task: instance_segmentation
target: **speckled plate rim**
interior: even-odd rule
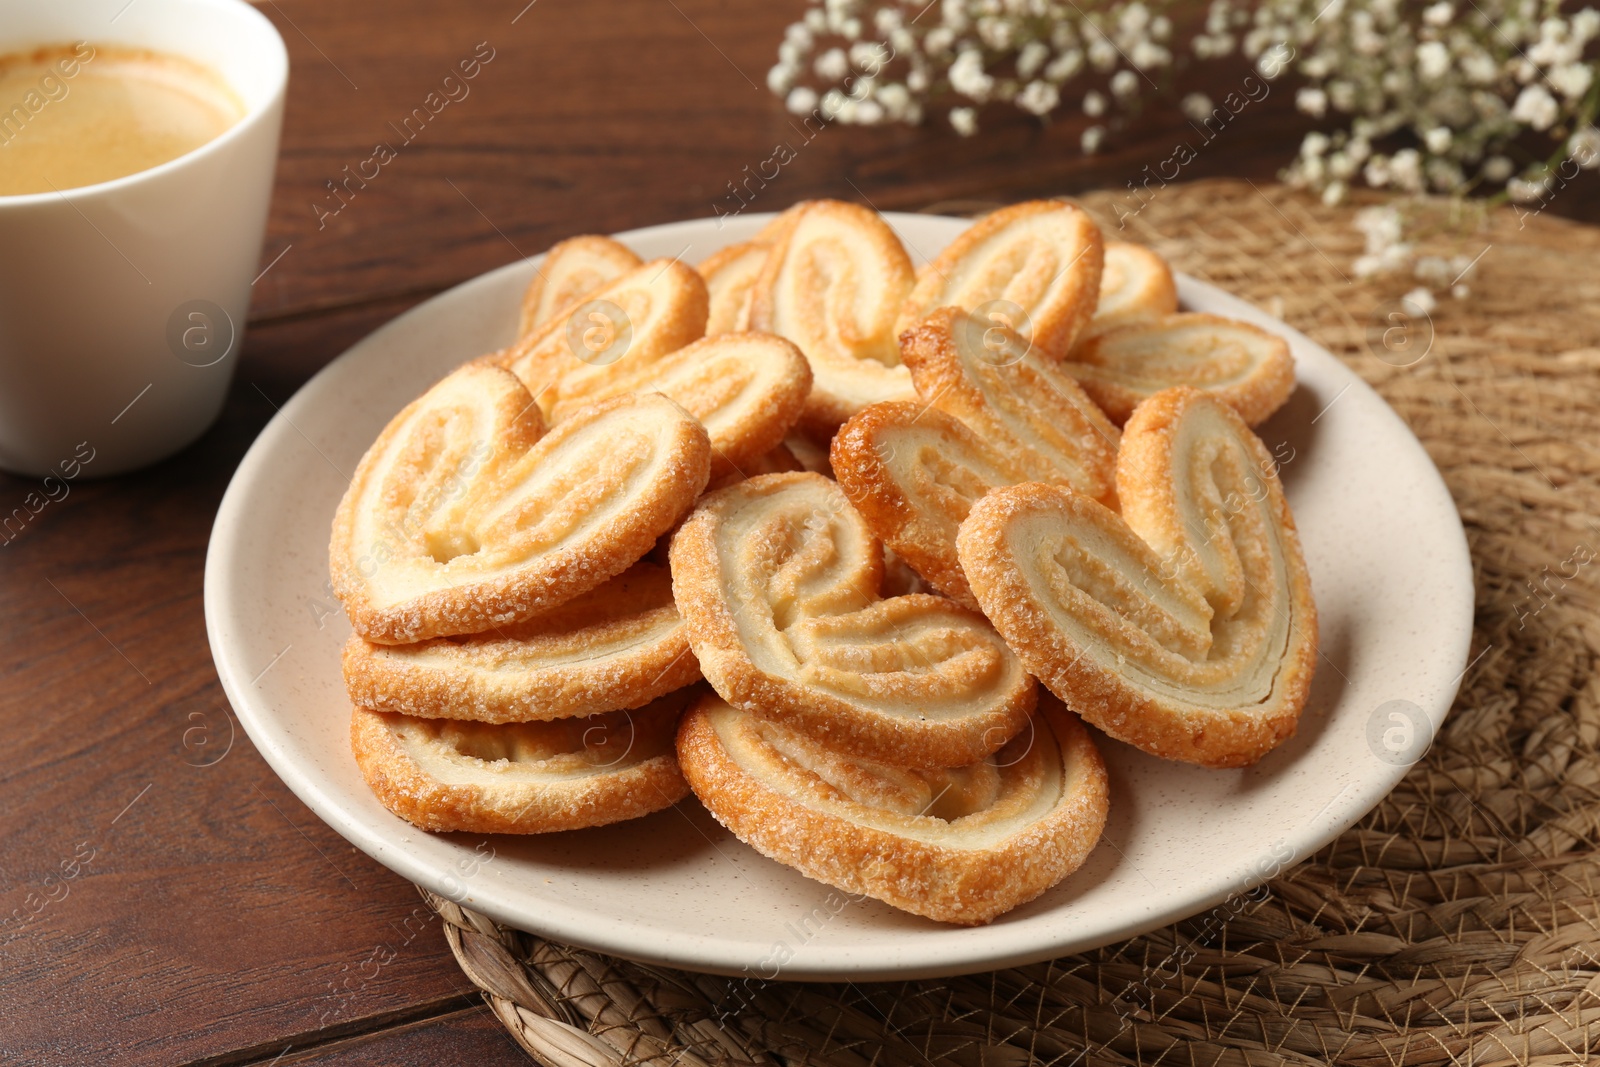
[[[554,900],[518,878],[525,861],[514,857],[483,864],[483,841],[421,833],[350,789],[349,752],[307,747],[309,735],[328,726],[305,718],[338,679],[321,671],[269,674],[291,651],[273,613],[301,610],[286,598],[306,599],[321,640],[329,605],[280,581],[261,586],[255,569],[281,567],[325,590],[326,556],[281,560],[258,543],[262,526],[299,516],[324,547],[333,501],[284,499],[284,491],[317,456],[336,470],[315,435],[336,435],[359,381],[390,369],[393,350],[433,343],[429,371],[405,377],[406,400],[461,361],[508,342],[518,295],[541,256],[497,269],[432,298],[370,334],[313,377],[274,417],[242,460],[219,507],[206,559],[205,602],[208,636],[222,686],[257,749],[290,790],[351,843],[403,877],[502,922],[559,941],[645,962],[723,974],[814,980],[870,980],[951,975],[1035,962],[1129,938],[1237,897],[1320,848],[1366,813],[1396,784],[1445,716],[1465,671],[1473,617],[1472,569],[1463,529],[1448,491],[1421,444],[1380,397],[1325,349],[1260,310],[1194,278],[1178,278],[1183,306],[1244,319],[1284,336],[1292,347],[1301,384],[1294,401],[1261,432],[1286,463],[1285,480],[1305,541],[1321,609],[1337,607],[1332,648],[1318,671],[1332,696],[1313,699],[1315,724],[1253,770],[1209,773],[1162,763],[1101,738],[1113,773],[1113,817],[1104,842],[1084,870],[1044,897],[982,929],[953,928],[911,919],[871,901],[815,937],[787,922],[770,939],[731,936],[717,912],[746,905],[729,887],[689,881],[722,902],[671,925],[642,928],[632,910],[598,906],[584,885],[605,896],[607,871],[577,870],[577,900]],[[643,255],[698,259],[752,235],[771,214],[670,223],[617,235]],[[887,216],[919,263],[969,225],[966,220],[894,214]],[[1374,744],[1389,697],[1421,714],[1423,735],[1397,758]],[[764,898],[749,877],[767,863],[730,838],[724,842],[761,906],[787,906]],[[1356,562],[1329,555],[1327,544],[1354,539],[1365,554]],[[1405,650],[1403,671],[1371,665],[1398,642]],[[708,837],[719,829],[696,808],[689,821]],[[1373,523],[1388,527],[1395,540],[1374,545]],[[1350,528],[1320,537],[1327,514]],[[792,903],[808,919],[820,908],[809,897]],[[341,644],[346,628],[340,615],[327,641]],[[1139,851],[1152,833],[1168,852]],[[1230,809],[1252,812],[1248,826],[1229,819]],[[1207,839],[1200,830],[1219,826],[1231,839]],[[789,894],[828,889],[782,882]],[[1331,587],[1319,571],[1345,571]]]

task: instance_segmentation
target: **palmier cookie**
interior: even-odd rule
[[[938,310],[902,337],[902,352],[924,404],[879,404],[863,410],[846,423],[832,443],[831,460],[839,483],[875,533],[942,594],[976,607],[957,557],[955,535],[972,504],[992,487],[1039,480],[1068,486],[1114,507],[1116,503],[1115,470],[1119,431],[1056,362],[1000,324],[985,323],[956,307]]]
[[[357,633],[378,644],[403,644],[451,634],[477,633],[532,617],[577,597],[625,570],[684,515],[709,479],[710,443],[701,425],[664,396],[620,396],[579,412],[546,434],[527,390],[508,370],[476,361],[446,377],[394,417],[361,460],[335,515],[330,548],[332,583]]]
[[[675,804],[688,792],[672,746],[678,717],[698,689],[681,689],[638,709],[546,722],[495,724],[415,717],[355,707],[351,725],[352,750],[366,782],[383,805],[424,830],[484,833],[541,833],[604,825],[642,816]]]
[[[1077,342],[1080,346],[1086,339],[1141,320],[1170,314],[1178,311],[1178,299],[1174,276],[1165,260],[1149,248],[1130,242],[1107,241],[1104,250],[1104,264],[1095,314]]]
[[[1201,313],[1178,313],[1138,320],[1090,338],[1076,348],[1060,368],[1077,379],[1085,390],[1118,426],[1128,419],[1139,402],[1165,388],[1191,386],[1214,394],[1234,408],[1251,427],[1267,420],[1288,398],[1295,386],[1294,364],[1287,344],[1281,337],[1244,322]]]
[[[919,594],[882,599],[883,549],[834,482],[811,472],[762,475],[707,495],[673,537],[670,554],[674,594],[704,676],[733,705],[795,727],[842,750],[908,766],[961,766],[995,751],[1024,725],[1036,699],[1034,681],[982,616],[938,596]]]
[[[698,268],[707,285],[709,297],[709,309],[706,336],[749,330],[749,311],[753,287],[770,252],[770,244],[758,240],[729,246],[718,251],[701,263]]]
[[[871,896],[901,909],[944,922],[980,925],[1044,892],[1080,867],[1102,834],[1108,810],[1108,783],[1104,764],[1084,725],[1052,699],[1044,698],[1028,727],[993,756],[958,769],[917,771],[841,753],[798,731],[745,714],[712,695],[692,706],[680,724],[677,744],[681,768],[697,798],[738,838],[766,856],[846,892]]]
[[[1118,471],[1123,517],[1067,490],[1036,483],[996,489],[975,505],[957,537],[961,562],[978,602],[1031,672],[1073,709],[1106,732],[1158,756],[1219,768],[1249,765],[1293,734],[1310,689],[1317,651],[1317,615],[1295,526],[1268,451],[1231,408],[1203,392],[1180,388],[1161,392],[1140,405],[1125,429]]]
[[[993,212],[974,223],[919,272],[917,283],[900,311],[897,333],[913,329],[937,308],[956,306],[969,311],[988,310],[1003,311],[1012,330],[1033,342],[1048,359],[1062,359],[1094,314],[1102,270],[1103,248],[1100,230],[1084,211],[1063,201],[1041,200],[1021,203]]]
[[[659,259],[638,266],[588,294],[581,302],[541,325],[507,350],[490,357],[519,377],[547,415],[556,402],[560,385],[595,375],[610,377],[619,362],[631,367],[680,348],[704,335],[708,306],[705,283],[694,269],[675,260]]]
[[[771,250],[750,290],[749,328],[777,334],[793,340],[811,363],[815,381],[802,422],[809,431],[828,438],[849,415],[874,402],[912,397],[909,374],[901,365],[894,327],[897,313],[912,285],[912,265],[896,234],[874,211],[853,204],[825,200],[800,203],[779,217],[763,234],[772,238]]]
[[[353,633],[343,652],[343,672],[349,697],[357,706],[418,716],[498,723],[570,718],[638,707],[699,679],[700,672],[672,597],[669,571],[658,565],[641,561],[608,582],[540,616],[480,634],[439,638],[408,645],[376,645]]]
[[[548,409],[551,420],[558,424],[581,406],[627,392],[659,392],[680,405],[705,426],[712,446],[712,480],[738,474],[779,445],[800,417],[812,384],[812,372],[805,358],[790,341],[765,333],[729,333],[696,341],[680,349],[647,359],[624,359],[610,366],[561,379],[554,391],[557,399]]]
[[[528,337],[545,324],[573,308],[592,293],[639,266],[642,261],[631,249],[610,237],[595,235],[582,235],[562,241],[548,251],[525,292],[522,302],[518,338]]]

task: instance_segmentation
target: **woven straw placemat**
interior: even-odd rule
[[[619,961],[510,930],[428,893],[460,964],[519,1044],[551,1067],[607,1067],[635,1063],[1008,1067],[1030,1064],[1472,1064],[1581,1064],[1600,1043],[1600,539],[1600,231],[1549,217],[1430,204],[1407,209],[1425,252],[1478,256],[1466,298],[1443,297],[1430,318],[1390,319],[1386,314],[1416,282],[1406,276],[1357,280],[1350,265],[1364,247],[1350,206],[1330,208],[1277,186],[1211,182],[1161,189],[1144,202],[1110,193],[1084,199],[1109,229],[1156,247],[1176,265],[1280,316],[1346,360],[1407,420],[1437,463],[1462,513],[1474,559],[1478,606],[1472,660],[1455,707],[1433,746],[1384,803],[1326,849],[1259,890],[1195,918],[1119,944],[1027,967],[940,981],[840,985],[773,982],[733,994],[733,981]]]

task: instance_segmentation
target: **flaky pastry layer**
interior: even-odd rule
[[[495,724],[420,718],[354,707],[351,726],[351,748],[367,784],[387,809],[424,830],[531,834],[599,826],[635,818],[669,807],[689,792],[679,769],[673,745],[677,720],[696,688],[674,692],[638,709],[548,722]]]
[[[1032,673],[1072,709],[1111,735],[1159,756],[1210,766],[1250,765],[1293,734],[1310,691],[1317,653],[1317,617],[1302,549],[1271,455],[1229,405],[1199,390],[1166,389],[1140,405],[1125,429],[1118,470],[1122,517],[1069,490],[1037,483],[995,489],[973,507],[956,540],[962,566],[980,605]]]
[[[729,702],[760,716],[784,722],[848,751],[913,766],[960,766],[996,750],[1024,724],[1036,698],[1033,680],[982,616],[941,597],[919,594],[882,599],[883,549],[836,484],[817,474],[799,472],[759,476],[707,495],[674,536],[670,553],[674,594],[707,681]]]
[[[1084,725],[1052,699],[1044,700],[1024,731],[998,752],[975,764],[948,770],[914,770],[841,753],[783,725],[747,715],[715,696],[706,696],[683,717],[677,742],[680,764],[693,792],[721,823],[754,849],[819,881],[939,921],[972,925],[985,923],[1044,892],[1081,866],[1102,833],[1108,811],[1108,781],[1102,760]]]
[[[669,572],[661,566],[641,561],[603,585],[537,617],[480,634],[440,638],[409,645],[376,645],[352,633],[343,653],[343,672],[349,697],[357,706],[418,716],[500,723],[569,718],[637,707],[698,680],[700,672],[672,597]]]
[[[704,428],[669,399],[655,394],[620,396],[584,409],[543,436],[536,406],[519,380],[502,368],[477,361],[455,371],[399,413],[366,452],[335,514],[330,547],[332,583],[357,633],[376,644],[404,644],[447,635],[477,633],[534,617],[602,584],[637,561],[689,508],[709,479],[711,448]]]

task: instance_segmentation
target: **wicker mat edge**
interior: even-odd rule
[[[1432,748],[1378,808],[1324,850],[1229,909],[1224,921],[1196,918],[1102,949],[1022,968],[932,982],[829,985],[771,982],[732,993],[730,980],[621,961],[517,932],[425,891],[460,966],[519,1045],[549,1067],[622,1067],[633,1064],[894,1065],[1102,1065],[1468,1064],[1483,1066],[1584,1063],[1600,1041],[1600,650],[1600,533],[1600,395],[1600,230],[1522,211],[1467,209],[1436,201],[1405,204],[1408,228],[1428,255],[1477,257],[1463,297],[1442,296],[1437,309],[1412,324],[1422,359],[1408,364],[1376,343],[1398,298],[1418,283],[1407,274],[1356,279],[1349,266],[1363,249],[1352,205],[1329,207],[1280,187],[1216,181],[1169,187],[1143,201],[1101,193],[1082,199],[1112,232],[1152,245],[1183,269],[1278,315],[1346,360],[1409,422],[1446,478],[1468,530],[1478,594],[1472,662],[1455,707]]]

